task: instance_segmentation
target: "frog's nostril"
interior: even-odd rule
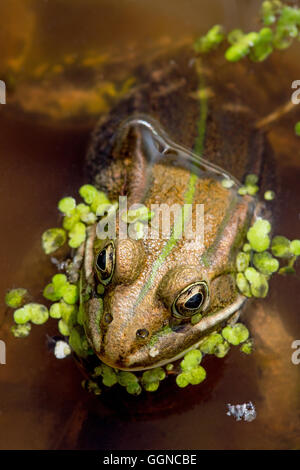
[[[144,339],[148,337],[149,335],[149,331],[146,329],[138,329],[136,332],[136,337],[139,339]]]
[[[111,323],[113,319],[112,315],[110,313],[106,313],[104,316],[104,322],[107,324]]]

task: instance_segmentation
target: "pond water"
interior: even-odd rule
[[[44,230],[58,224],[57,202],[63,195],[74,195],[84,180],[82,168],[91,130],[101,113],[105,113],[128,90],[130,71],[162,50],[166,51],[203,33],[213,24],[220,23],[228,29],[239,27],[249,30],[256,27],[259,1],[223,0],[200,1],[194,0],[139,1],[131,0],[22,1],[14,0],[0,4],[0,13],[4,26],[0,32],[1,43],[6,45],[0,59],[0,78],[7,82],[7,105],[0,105],[0,197],[1,229],[0,260],[0,301],[10,287],[27,287],[36,301],[42,301],[41,289],[56,270],[41,250],[40,237]],[[0,366],[0,449],[300,449],[300,367],[291,363],[292,342],[300,338],[299,306],[300,302],[299,274],[295,276],[275,276],[270,285],[270,293],[266,299],[248,302],[242,316],[257,345],[252,355],[247,356],[234,349],[223,360],[211,358],[206,362],[207,378],[201,385],[179,390],[171,379],[162,384],[158,392],[132,397],[116,388],[98,398],[87,393],[80,386],[82,376],[72,358],[57,361],[47,345],[47,337],[58,334],[53,320],[41,327],[34,327],[28,339],[17,340],[9,332],[13,317],[1,300],[0,321],[0,339],[6,342],[6,364]],[[278,196],[273,205],[275,231],[291,239],[299,238],[300,176],[300,139],[295,136],[293,128],[300,115],[300,106],[266,129],[274,151],[279,178],[276,189]],[[290,100],[292,80],[300,79],[299,42],[289,50],[275,54],[266,63],[250,66],[251,92],[246,82],[239,82],[241,92],[262,118]],[[241,404],[250,401],[256,406],[257,418],[251,422],[237,421],[227,414],[227,404]]]

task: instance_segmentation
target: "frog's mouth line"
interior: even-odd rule
[[[203,332],[211,329],[217,325],[227,320],[235,314],[243,305],[246,300],[246,297],[242,295],[239,295],[234,303],[228,308],[221,310],[219,313],[208,316],[204,318],[197,324],[193,327],[194,331]],[[159,362],[156,362],[146,367],[120,367],[121,370],[135,371],[139,371],[151,369],[158,367],[163,366],[176,361],[185,355],[189,351],[197,348],[203,340],[205,336],[202,336],[198,341],[188,348],[182,351],[178,354],[170,358],[165,359]],[[135,363],[135,356],[132,356],[128,358],[131,363]],[[156,346],[159,351],[159,344],[163,339],[157,341]],[[177,334],[184,334],[182,333],[174,333]]]

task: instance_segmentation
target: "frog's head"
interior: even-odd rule
[[[86,242],[84,273],[85,283],[89,284],[90,299],[85,302],[85,330],[90,342],[96,353],[104,363],[119,369],[132,370],[146,369],[170,362],[180,357],[189,349],[195,346],[207,332],[216,329],[240,308],[245,298],[238,293],[235,282],[235,258],[253,210],[252,198],[238,196],[236,188],[227,189],[222,186],[218,170],[212,172],[211,167],[207,173],[200,175],[194,185],[195,200],[204,202],[204,238],[194,240],[192,246],[189,237],[183,233],[181,238],[175,240],[172,235],[166,240],[160,231],[156,238],[145,236],[139,239],[121,237],[119,225],[114,239],[98,239],[95,228],[91,230]],[[163,184],[164,190],[160,200],[165,201],[165,194],[169,194],[171,201],[177,202],[183,187],[190,184],[190,171],[175,166],[166,181],[165,171],[158,164],[152,167],[153,178],[150,191],[144,201],[146,205],[157,200]],[[97,292],[101,294],[100,304]],[[192,218],[197,217],[193,211]]]

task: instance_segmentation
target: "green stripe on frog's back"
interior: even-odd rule
[[[194,147],[194,151],[200,156],[202,155],[204,146],[205,133],[208,107],[207,97],[204,91],[205,87],[204,77],[201,73],[200,65],[197,65],[196,64],[199,78],[199,91],[204,93],[200,94],[200,113],[199,118],[197,124],[197,135]]]
[[[200,114],[199,119],[197,125],[198,132],[194,149],[195,153],[201,156],[203,152],[204,146],[205,132],[206,126],[206,122],[208,110],[208,105],[205,92],[205,84],[203,76],[201,73],[201,65],[199,61],[197,65],[196,63],[199,79],[199,91],[203,93],[200,94],[201,97],[200,102]],[[212,245],[203,253],[201,257],[201,261],[204,266],[208,267],[215,254],[220,242],[223,231],[227,223],[237,204],[238,200],[237,196],[233,195],[230,201],[222,222],[219,227],[214,241]]]
[[[236,207],[238,200],[237,196],[233,195],[228,205],[226,212],[220,225],[217,231],[214,241],[210,247],[203,253],[201,257],[201,261],[205,267],[209,267],[212,259],[213,259],[218,248],[219,244],[221,240],[222,234],[230,218]]]
[[[183,222],[182,219],[185,220],[188,212],[182,208],[182,213],[175,221],[170,238],[163,247],[162,251],[152,266],[151,272],[134,306],[135,309],[144,298],[152,286],[156,275],[159,269],[163,264],[167,257],[176,245],[179,238],[182,233]],[[203,150],[206,124],[207,114],[207,98],[203,92],[200,99],[200,113],[197,125],[197,131],[198,129],[197,137],[194,149],[197,154],[201,156]],[[184,204],[193,204],[198,177],[195,173],[191,172],[184,195]],[[204,90],[204,80],[198,66],[199,80],[199,91]]]

